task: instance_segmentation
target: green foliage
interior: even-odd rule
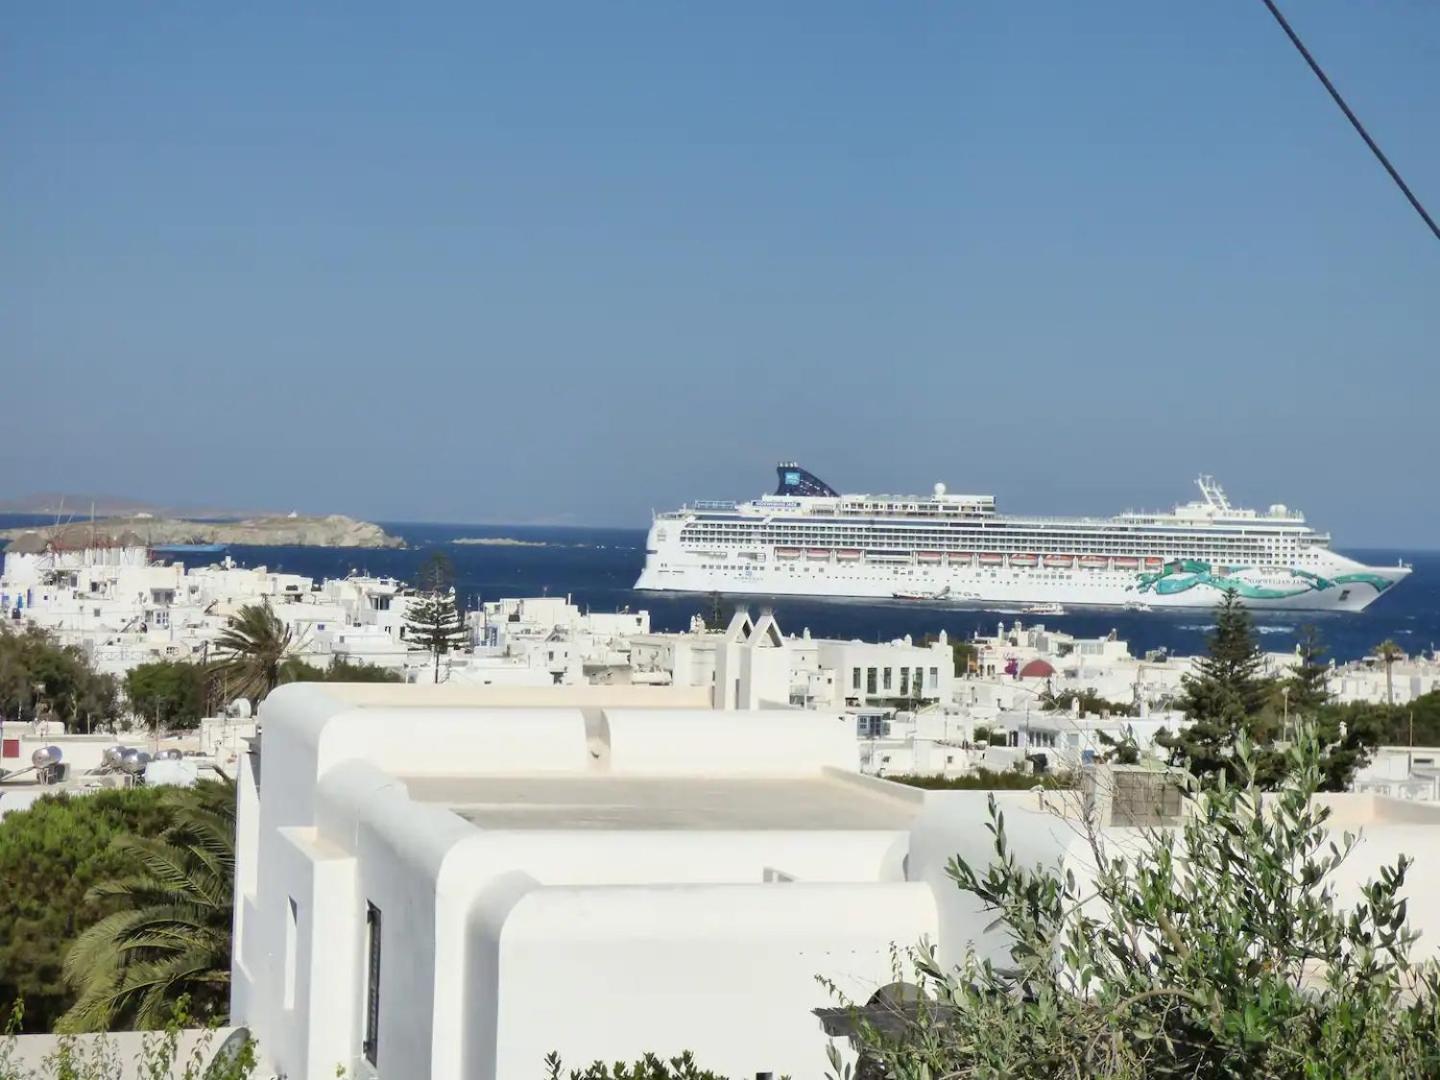
[[[910,786],[930,790],[1029,790],[1040,787],[1050,790],[1068,789],[1077,786],[1075,777],[1067,773],[1037,775],[1017,770],[993,771],[982,768],[964,776],[952,777],[905,774],[896,775],[886,774],[885,779]]]
[[[566,1072],[559,1056],[552,1052],[545,1059],[545,1080],[727,1080],[723,1076],[700,1068],[696,1065],[690,1051],[664,1061],[651,1053],[631,1064],[620,1062],[609,1064],[597,1061],[581,1071],[573,1069]]]
[[[969,671],[971,666],[978,658],[978,649],[973,642],[966,640],[959,640],[951,639],[949,643],[951,649],[953,661],[953,674],[957,676],[963,676]],[[928,646],[939,641],[938,635],[927,633],[920,640],[920,645]]]
[[[111,843],[120,836],[157,837],[174,822],[174,808],[158,789],[135,788],[75,796],[45,796],[27,809],[9,812],[0,823],[0,980],[0,1018],[10,1015],[18,999],[25,1000],[25,1030],[49,1032],[55,1021],[74,1001],[62,975],[63,958],[68,945],[82,930],[121,906],[115,898],[89,895],[92,886],[128,870],[128,857]]]
[[[1372,654],[1384,664],[1386,672],[1387,704],[1394,706],[1393,684],[1393,666],[1395,662],[1404,658],[1405,654],[1398,644],[1392,639],[1386,639],[1380,643],[1372,650]]]
[[[123,1052],[110,1038],[84,1039],[72,1035],[61,1038],[55,1050],[47,1056],[38,1069],[20,1064],[16,1039],[19,1025],[11,1025],[0,1043],[0,1080],[113,1080],[127,1068],[147,1080],[251,1080],[258,1067],[257,1046],[252,1038],[218,1054],[217,1037],[213,1026],[195,1042],[188,1054],[181,1054],[182,1033],[195,1027],[196,1019],[189,1014],[188,1001],[182,998],[173,1008],[162,1030],[142,1038],[138,1057],[133,1051]]]
[[[453,583],[453,572],[448,558],[441,553],[435,553],[423,564],[418,575],[418,596],[410,605],[406,615],[404,635],[409,642],[431,654],[434,659],[434,681],[439,682],[439,664],[441,656],[463,648],[468,636],[462,617],[457,609]]]
[[[133,711],[153,729],[193,729],[207,712],[208,673],[201,665],[180,661],[158,661],[137,666],[126,673],[124,683],[125,693]]]
[[[18,632],[0,625],[0,717],[9,720],[30,721],[38,717],[53,716],[66,724],[67,730],[85,732],[112,721],[117,711],[118,684],[113,676],[97,674],[82,651],[74,647],[58,645],[46,631],[32,626]]]
[[[242,697],[258,702],[283,681],[283,669],[293,649],[292,633],[274,613],[267,602],[244,606],[227,620],[227,624],[215,641],[218,658],[212,666],[212,675],[225,701]]]
[[[174,811],[174,822],[160,837],[120,836],[111,847],[125,857],[126,868],[96,883],[88,892],[91,899],[116,901],[116,909],[86,928],[71,945],[64,959],[65,979],[78,990],[78,1000],[58,1021],[56,1029],[71,1032],[162,1027],[179,1002],[192,1003],[203,1020],[218,1020],[228,1013],[235,823],[235,786],[226,782],[204,782],[190,789],[170,789],[165,798]]]
[[[330,665],[323,668],[297,658],[290,658],[282,667],[282,682],[360,682],[371,683],[404,681],[399,672],[362,661],[351,661],[340,658],[334,659]]]
[[[1092,688],[1085,688],[1080,690],[1066,690],[1056,693],[1048,689],[1040,694],[1040,700],[1047,710],[1070,712],[1078,700],[1081,714],[1128,716],[1134,711],[1131,704],[1111,701],[1102,697]]]
[[[1346,908],[1335,900],[1333,877],[1358,842],[1354,835],[1336,836],[1312,796],[1320,785],[1322,746],[1312,725],[1302,724],[1279,790],[1262,805],[1255,755],[1243,735],[1235,748],[1236,783],[1205,785],[1180,829],[1146,830],[1123,850],[1111,850],[1092,826],[1086,881],[1069,869],[1021,866],[1009,845],[1002,813],[990,800],[995,859],[982,871],[954,858],[947,870],[958,887],[994,914],[1008,941],[1008,964],[994,964],[971,949],[953,969],[942,967],[932,945],[921,945],[909,954],[917,1001],[882,1026],[856,1011],[857,1038],[872,1074],[906,1080],[941,1077],[1103,1077],[1127,1080],[1173,1077],[1397,1078],[1440,1075],[1440,975],[1432,962],[1413,962],[1403,893],[1410,861],[1403,856],[1363,887],[1363,899]],[[851,1076],[832,1055],[833,1076]]]
[[[1204,778],[1224,777],[1233,783],[1239,775],[1236,748],[1243,739],[1252,745],[1258,782],[1266,788],[1277,786],[1286,769],[1284,718],[1287,711],[1292,724],[1302,720],[1311,722],[1322,747],[1320,770],[1323,790],[1345,790],[1356,771],[1366,762],[1376,743],[1376,727],[1363,723],[1343,724],[1326,706],[1325,668],[1320,662],[1325,649],[1313,627],[1307,627],[1301,639],[1300,665],[1283,683],[1263,675],[1264,658],[1257,643],[1251,618],[1233,591],[1227,593],[1216,611],[1217,628],[1210,638],[1208,654],[1197,662],[1197,673],[1185,675],[1180,705],[1191,723],[1183,732],[1157,734],[1156,742],[1170,752],[1170,762]],[[1287,708],[1282,691],[1291,690]]]
[[[1288,702],[1281,708],[1287,708],[1293,715],[1314,716],[1329,700],[1328,680],[1330,669],[1323,659],[1327,651],[1314,625],[1302,626],[1297,647],[1297,663],[1289,676],[1282,681],[1282,688],[1288,691]]]

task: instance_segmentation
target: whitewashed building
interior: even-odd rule
[[[859,775],[852,717],[833,711],[712,709],[706,692],[675,687],[490,687],[300,684],[280,688],[262,706],[262,749],[240,782],[232,1020],[252,1030],[275,1071],[296,1080],[336,1076],[489,1080],[535,1076],[551,1049],[573,1064],[693,1050],[704,1066],[733,1077],[821,1074],[827,1040],[812,1010],[832,1004],[814,978],[823,974],[861,1003],[892,984],[891,947],[930,938],[947,964],[972,947],[999,960],[1007,945],[988,912],[956,889],[945,868],[954,855],[980,865],[990,858],[985,792],[923,792]],[[1337,829],[1364,826],[1364,839],[1337,881],[1342,901],[1403,850],[1419,859],[1409,878],[1410,913],[1426,956],[1440,939],[1440,860],[1430,857],[1440,833],[1440,809],[1371,795],[1327,796]],[[1023,865],[1061,863],[1082,874],[1092,858],[1068,794],[1000,793],[1015,856]],[[1105,818],[1103,840],[1134,837],[1119,819]]]

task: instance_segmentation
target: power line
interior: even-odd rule
[[[1279,10],[1273,0],[1261,0],[1265,5],[1347,118],[1420,216],[1435,236],[1440,240],[1440,228],[1423,206],[1351,109]]]

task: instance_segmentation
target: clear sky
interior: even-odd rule
[[[796,457],[842,490],[983,490],[1013,510],[1109,512],[1188,499],[1196,472],[1216,472],[1240,502],[1296,504],[1345,544],[1440,545],[1440,249],[1256,0],[934,3],[219,4],[114,2],[11,5],[0,30],[0,496],[52,489],[409,520],[647,524],[649,511],[689,497],[752,496],[772,484],[775,459]],[[1432,212],[1440,212],[1440,3],[1287,0],[1292,21]]]

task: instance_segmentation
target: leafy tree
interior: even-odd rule
[[[228,696],[249,698],[255,704],[283,681],[283,667],[293,650],[292,633],[273,612],[267,601],[243,607],[228,619],[225,627],[215,641],[218,657],[212,668],[213,676]]]
[[[442,553],[437,552],[422,565],[418,578],[418,596],[412,602],[406,614],[405,633],[407,640],[431,654],[434,659],[434,682],[438,683],[441,657],[464,646],[468,636],[462,617],[457,609],[453,583],[453,571],[449,559]]]
[[[1404,658],[1405,654],[1398,644],[1392,639],[1386,639],[1376,646],[1372,654],[1385,665],[1386,675],[1387,704],[1394,706],[1393,679],[1393,666],[1395,662]]]
[[[119,908],[83,930],[64,957],[65,978],[78,992],[78,1001],[58,1020],[57,1029],[75,1032],[162,1027],[182,998],[205,1019],[224,1018],[228,1013],[235,819],[233,783],[207,782],[192,789],[167,792],[175,811],[175,821],[160,837],[120,836],[112,845],[133,867],[95,883],[88,893],[93,899],[118,901]]]
[[[970,951],[953,970],[942,967],[931,944],[910,953],[914,998],[879,1023],[858,1008],[850,1014],[865,1074],[914,1080],[941,1077],[1102,1077],[1129,1080],[1154,1077],[1395,1078],[1440,1075],[1440,974],[1433,962],[1414,962],[1403,894],[1410,860],[1403,856],[1363,888],[1363,899],[1346,908],[1336,898],[1332,876],[1354,848],[1356,836],[1337,837],[1327,823],[1329,810],[1312,799],[1319,785],[1322,746],[1311,724],[1302,724],[1279,792],[1262,802],[1255,756],[1243,735],[1234,749],[1238,782],[1204,786],[1180,828],[1145,830],[1120,853],[1090,825],[1088,881],[1067,870],[1022,866],[1009,845],[1003,814],[991,799],[995,860],[978,870],[957,857],[947,869],[955,885],[995,915],[1008,940],[1009,964],[995,964]],[[832,1076],[852,1076],[832,1052]]]
[[[119,836],[155,837],[174,822],[173,807],[160,789],[138,787],[120,790],[103,790],[93,794],[44,796],[27,809],[11,811],[0,822],[0,989],[0,1020],[11,1014],[17,1001],[24,1000],[24,1031],[48,1031],[74,999],[62,976],[62,960],[68,944],[85,928],[117,908],[115,899],[90,895],[92,885],[128,870],[128,856],[110,845]]]
[[[96,673],[84,653],[76,647],[58,645],[46,630],[30,626],[19,632],[0,626],[0,715],[6,719],[26,721],[49,716],[66,724],[68,730],[90,732],[96,724],[111,720],[116,712],[117,684],[113,676]]]
[[[208,672],[199,665],[182,661],[158,661],[137,666],[126,673],[124,684],[126,697],[135,713],[146,721],[153,730],[195,728],[207,710]]]

